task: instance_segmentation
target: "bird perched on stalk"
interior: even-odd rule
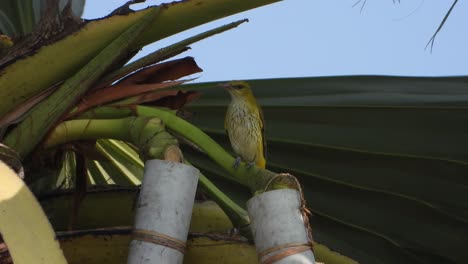
[[[264,135],[264,120],[262,111],[258,104],[248,83],[243,81],[234,81],[219,85],[228,91],[231,97],[231,101],[227,109],[224,126],[228,134],[234,152],[238,155],[234,165],[235,169],[239,164],[241,160],[247,163],[248,168],[255,164],[259,167],[265,168],[266,162],[265,158],[266,148],[266,143]]]

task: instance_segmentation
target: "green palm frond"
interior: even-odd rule
[[[468,118],[468,77],[436,78],[424,78],[369,76],[331,77],[261,80],[249,80],[265,114],[269,154],[266,166],[275,171],[289,172],[298,177],[303,185],[308,205],[312,211],[312,221],[315,239],[363,263],[460,263],[468,259],[462,240],[468,235],[468,206],[464,201],[468,200],[468,143],[466,129]],[[192,121],[229,149],[229,145],[222,126],[228,97],[222,89],[217,89],[213,83],[183,86],[190,90],[196,90],[202,93],[201,99],[186,110],[193,112]],[[209,176],[220,175],[221,171],[211,162],[195,151],[186,150],[186,155]],[[218,178],[221,188],[229,195],[232,185]],[[240,198],[238,193],[233,199]]]

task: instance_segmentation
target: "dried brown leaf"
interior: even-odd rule
[[[89,109],[123,99],[148,93],[156,90],[170,87],[182,84],[188,80],[173,81],[182,77],[202,71],[198,66],[192,57],[187,57],[170,61],[158,64],[142,69],[131,74],[114,85],[99,89],[93,89],[83,97],[81,101],[73,112],[66,117],[70,118],[77,115]],[[147,102],[157,100],[162,96],[152,95],[153,100],[149,94],[148,97],[137,97],[138,100]],[[185,104],[183,99],[178,105]]]
[[[198,66],[193,58],[194,57],[186,57],[184,58],[170,61],[162,63],[147,67],[136,72],[128,76],[117,83],[117,85],[128,84],[137,84],[160,83],[166,81],[172,80],[176,80],[185,76],[203,71]]]

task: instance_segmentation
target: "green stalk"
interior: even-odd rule
[[[155,17],[159,11],[155,8],[140,20],[130,27],[94,58],[84,67],[73,76],[64,82],[56,92],[46,99],[32,108],[31,114],[16,127],[6,138],[5,143],[17,151],[21,157],[27,156],[35,147],[40,142],[44,136],[73,103],[77,101],[84,92],[116,61],[125,56],[134,39],[140,35]]]
[[[51,148],[71,141],[107,138],[130,142],[139,148],[140,155],[142,160],[158,158],[162,158],[166,149],[169,145],[177,145],[177,141],[166,131],[164,125],[160,119],[156,117],[138,117],[132,116],[127,118],[117,119],[89,119],[66,121],[55,128],[43,144],[44,148]]]
[[[297,189],[296,181],[292,180],[291,177],[277,177],[278,174],[255,166],[248,168],[245,163],[241,163],[239,167],[235,168],[233,166],[235,159],[228,153],[216,142],[197,127],[186,121],[176,116],[172,111],[143,106],[121,107],[104,106],[104,107],[97,108],[83,114],[78,118],[119,118],[128,117],[128,115],[136,115],[142,117],[156,117],[162,120],[166,127],[192,142],[205,152],[212,159],[233,176],[227,178],[248,187],[254,193],[263,192],[269,190],[284,188],[290,188]],[[55,129],[51,134],[52,139],[46,141],[45,148],[64,143],[66,141],[60,142],[52,138],[55,133],[61,133]]]
[[[131,141],[130,131],[135,121],[136,117],[129,117],[122,119],[102,119],[96,120],[88,119],[68,121],[62,123],[55,128],[44,143],[44,148],[50,148],[69,142],[79,140],[85,140],[105,138],[112,139],[116,139],[124,141]]]

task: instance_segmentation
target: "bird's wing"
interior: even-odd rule
[[[226,110],[226,111],[224,123],[224,128],[226,132],[227,136],[228,134],[228,123],[227,125],[228,119],[229,109]]]
[[[261,134],[262,138],[263,150],[264,159],[266,160],[267,154],[267,143],[265,133],[265,124],[263,112],[260,106],[258,104],[258,109],[259,115],[261,122]]]

